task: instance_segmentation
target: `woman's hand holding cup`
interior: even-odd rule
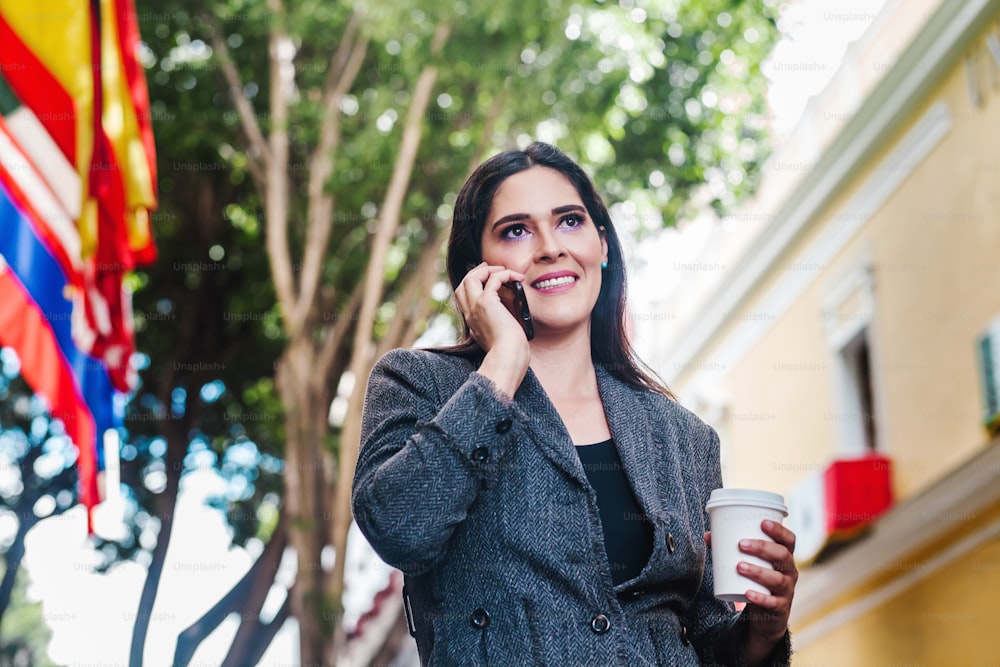
[[[795,535],[781,524],[770,520],[763,520],[760,529],[774,541],[755,539],[743,539],[738,546],[742,552],[767,562],[772,567],[763,567],[742,560],[736,567],[739,573],[767,589],[769,594],[749,589],[746,593],[748,605],[743,613],[750,615],[748,641],[757,640],[770,648],[783,637],[787,629],[798,572],[793,558]]]
[[[780,523],[788,511],[780,495],[746,489],[716,489],[712,494],[707,506],[710,516],[712,532],[706,534],[706,542],[712,545],[713,571],[716,597],[732,601],[744,601],[748,603],[742,614],[748,621],[745,654],[751,664],[764,658],[784,636],[787,630],[798,572],[794,560],[795,534]]]

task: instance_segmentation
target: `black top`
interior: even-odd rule
[[[575,447],[589,481],[596,493],[606,549],[613,581],[616,585],[638,575],[646,564],[652,552],[653,544],[653,529],[638,504],[630,486],[613,440],[608,440],[597,444]]]

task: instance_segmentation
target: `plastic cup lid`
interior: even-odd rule
[[[765,491],[748,489],[721,488],[713,490],[707,503],[706,510],[710,510],[717,507],[739,505],[761,507],[776,510],[787,516],[788,510],[782,495]]]

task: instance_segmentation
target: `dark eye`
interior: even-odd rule
[[[576,213],[572,213],[565,216],[560,219],[560,223],[564,226],[571,228],[575,228],[583,225],[585,221],[584,217],[580,214]]]
[[[516,224],[505,228],[501,234],[502,238],[513,239],[517,239],[526,235],[527,231],[523,224]]]

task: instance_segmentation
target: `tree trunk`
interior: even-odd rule
[[[263,625],[253,639],[253,644],[249,648],[244,662],[236,663],[241,667],[244,665],[255,665],[259,663],[265,651],[272,641],[274,637],[284,624],[290,615],[290,598],[286,598],[276,615],[269,624]],[[306,663],[300,661],[299,665],[304,666]]]
[[[256,563],[254,575],[246,577],[247,587],[243,602],[238,609],[242,612],[241,622],[222,667],[239,667],[256,664],[258,658],[253,657],[260,644],[259,639],[277,619],[272,619],[270,624],[262,623],[260,617],[261,610],[274,582],[287,540],[286,522],[283,514],[277,530],[263,553]],[[270,642],[269,640],[259,649],[264,650]]]
[[[422,135],[424,119],[438,75],[437,66],[432,64],[425,67],[419,76],[403,127],[401,143],[380,215],[366,272],[364,290],[350,367],[355,381],[340,441],[337,480],[332,496],[333,542],[336,558],[333,574],[326,580],[326,591],[328,599],[341,601],[344,590],[344,567],[347,538],[351,520],[350,499],[351,484],[359,446],[361,413],[366,382],[371,369],[376,348],[373,338],[375,312],[382,298],[385,282],[385,261],[389,246],[398,230],[403,202],[413,170]],[[341,613],[338,607],[333,629],[334,641],[328,644],[327,661],[333,665],[340,647],[346,638],[340,619]],[[452,28],[447,24],[438,24],[432,40],[431,53],[436,57],[440,55]]]
[[[14,588],[18,571],[25,553],[24,539],[30,528],[34,526],[37,521],[26,520],[22,512],[20,512],[18,529],[14,541],[4,555],[5,570],[2,582],[0,586],[0,625],[2,625],[3,615],[9,605]],[[29,505],[27,514],[33,516]]]
[[[231,612],[252,610],[259,616],[259,611],[266,595],[273,583],[287,542],[287,524],[285,515],[283,512],[271,539],[260,556],[244,576],[223,598],[178,636],[174,658],[173,667],[186,667],[189,663],[201,642],[213,632]],[[255,626],[247,621],[249,617],[247,613],[243,613],[243,619],[230,651],[230,655],[237,650],[236,646],[240,641],[240,634],[245,626]],[[239,664],[254,664],[247,661]]]
[[[332,391],[337,388],[327,383],[339,340],[315,341],[314,318],[321,292],[322,271],[333,220],[334,202],[326,183],[332,174],[340,138],[338,105],[357,77],[367,52],[367,38],[360,29],[360,15],[350,17],[331,61],[322,101],[327,113],[321,126],[320,138],[311,157],[306,202],[305,251],[297,281],[288,240],[292,192],[288,176],[289,145],[289,104],[294,95],[294,42],[287,29],[288,16],[283,0],[269,0],[270,131],[266,138],[260,130],[227,47],[213,19],[206,17],[213,29],[212,42],[254,154],[252,169],[264,200],[266,224],[266,246],[287,345],[276,371],[276,385],[285,413],[286,436],[284,505],[289,517],[288,538],[297,555],[298,572],[286,606],[299,622],[301,662],[307,664],[333,663],[344,634],[341,629],[344,554],[350,521],[349,486],[357,450],[356,415],[347,419],[336,459],[325,441],[329,433],[327,418]],[[352,414],[360,411],[359,397],[374,353],[371,326],[384,289],[384,258],[399,226],[400,213],[424,127],[425,115],[437,77],[437,67],[429,64],[420,75],[404,127],[404,135],[383,206],[364,285],[350,365],[357,384],[350,401]],[[439,58],[451,28],[443,23],[437,27],[431,45],[432,55]],[[329,538],[336,554],[333,574],[325,575],[320,555]]]
[[[166,423],[164,431],[168,444],[166,455],[166,469],[167,483],[159,502],[160,508],[160,529],[141,595],[134,624],[129,656],[129,667],[142,667],[144,648],[150,620],[165,562],[165,558],[171,538],[183,461],[187,446],[186,437],[186,429],[174,419]]]
[[[324,637],[328,636],[323,630],[322,585],[320,556],[323,539],[317,517],[315,475],[321,471],[322,463],[311,456],[315,435],[310,427],[313,401],[309,391],[309,369],[313,367],[309,343],[300,339],[291,342],[277,370],[277,387],[285,412],[286,434],[285,488],[284,501],[289,520],[288,535],[290,543],[296,552],[298,567],[295,581],[289,593],[291,613],[298,619],[300,631],[300,659],[302,664],[322,664]]]

